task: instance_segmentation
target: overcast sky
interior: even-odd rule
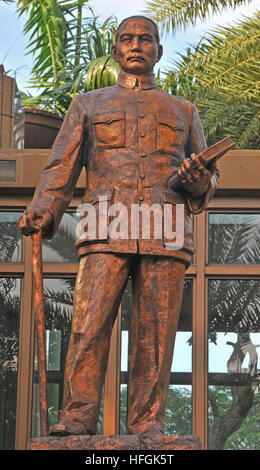
[[[19,89],[25,89],[29,78],[32,65],[32,57],[26,54],[26,46],[29,39],[22,34],[23,29],[24,19],[17,16],[15,4],[7,4],[0,0],[0,63],[4,64],[5,70],[10,71],[9,75],[16,76]],[[250,16],[260,7],[260,0],[252,0],[249,6],[238,7],[235,12],[228,9],[221,15],[215,15],[208,23],[197,23],[196,28],[190,28],[184,32],[179,32],[173,37],[168,36],[161,41],[164,47],[164,53],[163,58],[160,63],[161,69],[168,65],[170,60],[176,59],[176,53],[184,52],[187,46],[191,44],[196,44],[205,33],[210,30],[219,25],[226,25],[231,24],[244,16]],[[111,15],[116,16],[119,21],[128,16],[143,13],[145,8],[145,0],[131,0],[127,3],[122,0],[93,0],[92,5],[96,14],[102,19],[104,19]]]

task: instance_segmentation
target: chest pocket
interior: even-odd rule
[[[125,147],[125,114],[120,112],[115,113],[98,114],[93,117],[93,123],[94,131],[95,145],[97,149],[102,148],[116,148]]]
[[[185,126],[183,122],[179,120],[174,116],[164,112],[157,112],[157,151],[172,152],[178,146],[184,144],[185,130]]]

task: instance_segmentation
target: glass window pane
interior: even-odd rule
[[[72,212],[68,212],[63,215],[59,227],[54,237],[50,240],[44,239],[43,242],[43,262],[69,262],[74,263],[78,262],[78,258],[77,251],[75,246],[76,238],[76,228],[78,220],[76,213]]]
[[[209,213],[208,259],[209,263],[216,264],[220,263],[227,264],[260,264],[260,214],[247,214],[235,213],[231,214],[225,213]]]
[[[14,109],[14,113],[13,136],[13,148],[16,149],[23,149],[24,147],[24,130],[25,126],[24,122],[25,118],[25,113],[22,99],[21,98],[20,93],[15,82],[15,90],[13,107]]]
[[[191,373],[192,369],[192,317],[193,281],[190,279],[185,279],[182,303],[179,320],[178,328],[175,341],[173,361],[171,371],[175,373]]]
[[[0,181],[3,182],[16,182],[16,161],[14,160],[0,160]]]
[[[66,279],[50,279],[44,279],[45,317],[46,336],[45,334],[46,346],[47,378],[48,421],[50,427],[58,422],[58,412],[62,405],[63,379],[66,356],[70,335],[73,306],[73,292],[75,283],[75,279],[68,278]],[[40,435],[40,429],[39,394],[37,370],[37,349],[35,346],[34,374],[33,395],[32,420],[32,437],[36,437]]]
[[[168,396],[166,408],[166,412],[165,433],[172,436],[175,435],[187,435],[191,434],[192,430],[192,389],[191,385],[182,386],[176,385],[169,385]]]
[[[121,362],[120,385],[120,434],[126,434],[127,415],[127,411],[128,375],[129,366],[130,346],[130,333],[131,311],[131,281],[128,282],[123,295],[121,305]]]
[[[58,413],[62,406],[63,390],[63,382],[66,358],[67,351],[69,343],[71,327],[71,322],[73,310],[73,295],[75,283],[75,279],[69,278],[56,279],[44,279],[45,315],[46,319],[45,323],[46,331],[46,351],[47,373],[47,388],[48,416],[49,426],[55,425],[58,421]],[[35,346],[34,375],[32,417],[32,426],[31,433],[32,437],[36,437],[40,435],[39,388],[38,387],[37,364],[37,349]],[[102,401],[98,429],[102,434],[103,416],[103,398]]]
[[[258,349],[260,345],[260,280],[209,280],[209,448],[217,450],[230,450],[235,449],[239,450],[256,449],[260,450],[260,394],[259,385],[260,373],[258,359]]]
[[[0,448],[5,450],[10,449],[14,449],[15,441],[16,415],[17,385],[18,360],[19,348],[19,333],[20,311],[20,287],[21,283],[20,279],[10,278],[0,278],[0,369],[0,401],[1,405],[0,410]]]
[[[190,279],[185,279],[182,304],[177,332],[175,342],[173,360],[171,370],[171,377],[168,395],[166,411],[166,423],[165,432],[169,435],[180,435],[191,434],[192,430],[192,343],[192,317],[193,295],[193,281]]]
[[[1,211],[0,214],[0,262],[20,262],[22,259],[22,237],[19,232],[17,227],[17,223],[19,219],[23,212],[13,212]]]

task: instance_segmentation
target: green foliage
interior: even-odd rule
[[[83,6],[89,3],[89,0],[81,0],[70,2],[63,0],[18,0],[18,11],[20,15],[26,14],[28,18],[25,24],[24,34],[29,35],[28,53],[33,54],[35,58],[30,82],[32,87],[41,91],[37,98],[28,94],[23,94],[24,104],[62,113],[66,111],[74,95],[94,88],[114,84],[118,73],[118,66],[111,57],[111,46],[114,41],[117,22],[115,18],[109,17],[101,25],[91,9],[89,8],[90,17],[83,17]]]
[[[260,73],[260,13],[257,13],[253,18],[247,19],[240,23],[235,27],[221,28],[217,29],[195,47],[188,49],[186,55],[181,55],[179,61],[175,62],[173,70],[169,70],[163,83],[163,89],[194,102],[198,107],[206,138],[209,145],[228,135],[230,135],[236,143],[236,148],[252,148],[256,149],[260,147],[260,83],[259,79]]]
[[[166,412],[166,419],[165,428],[166,434],[173,436],[174,435],[188,435],[192,433],[191,425],[192,419],[192,401],[191,390],[184,387],[178,386],[170,386],[169,388],[167,401]]]
[[[260,391],[254,393],[254,402],[252,407],[248,413],[244,421],[238,430],[231,435],[227,440],[224,447],[224,450],[260,450],[260,422],[259,418],[260,414]]]
[[[85,90],[88,91],[104,87],[111,86],[115,85],[117,80],[118,74],[120,70],[119,64],[115,63],[111,55],[106,55],[108,56],[101,57],[95,60],[93,60],[87,70],[86,79]]]
[[[180,386],[171,386],[169,387],[166,411],[165,431],[167,435],[186,435],[191,434],[191,419],[192,407],[191,390]],[[120,401],[120,434],[126,434],[127,407],[127,386],[121,386]]]
[[[209,328],[212,335],[212,340],[214,343],[214,331],[221,331],[247,332],[259,331],[260,325],[259,317],[260,303],[260,296],[259,281],[252,279],[245,280],[239,279],[209,280]],[[214,213],[214,223],[209,223],[209,259],[214,262],[227,265],[232,264],[244,264],[248,265],[257,263],[260,255],[260,245],[259,230],[260,220],[258,215],[240,214],[228,215],[227,223],[223,223],[223,216]]]
[[[260,423],[259,419],[260,411],[260,395],[259,389],[255,391],[254,396],[253,404],[240,426],[225,442],[223,449],[226,450],[260,450]],[[209,392],[210,399],[209,414],[208,418],[209,422],[209,434],[210,448],[213,448],[217,430],[221,435],[226,429],[216,429],[216,406],[218,415],[221,419],[225,418],[232,408],[234,398],[230,387],[226,386],[211,386]],[[243,389],[243,387],[234,387],[238,389]]]
[[[184,0],[147,0],[147,7],[145,13],[153,19],[156,23],[160,24],[162,31],[168,33],[181,28],[186,29],[187,26],[195,24],[197,20],[204,20],[209,19],[212,14],[220,13],[227,7],[235,8],[241,5],[250,3],[250,0],[194,0],[190,1]]]
[[[198,45],[192,48],[188,48],[186,54],[180,55],[180,60],[174,63],[172,67],[161,80],[162,88],[173,94],[183,97],[196,103],[199,110],[206,138],[209,145],[228,135],[230,135],[236,143],[236,148],[251,148],[258,149],[260,145],[260,107],[260,84],[259,80],[260,72],[260,16],[259,12],[252,18],[248,18],[234,26],[226,28],[218,28],[201,41]],[[146,12],[154,21],[158,23],[164,33],[173,32],[178,28],[185,28],[189,25],[194,25],[197,20],[206,20],[212,13],[220,13],[226,7],[235,8],[243,4],[251,3],[247,0],[209,0],[188,2],[183,0],[148,0]]]

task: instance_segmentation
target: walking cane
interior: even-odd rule
[[[48,436],[48,420],[47,397],[47,383],[46,360],[45,337],[45,319],[44,308],[43,285],[42,256],[42,234],[40,230],[39,232],[31,235],[32,250],[33,287],[34,289],[33,296],[33,308],[35,320],[35,324],[37,339],[37,350],[38,372],[40,407],[40,424],[41,436]]]

